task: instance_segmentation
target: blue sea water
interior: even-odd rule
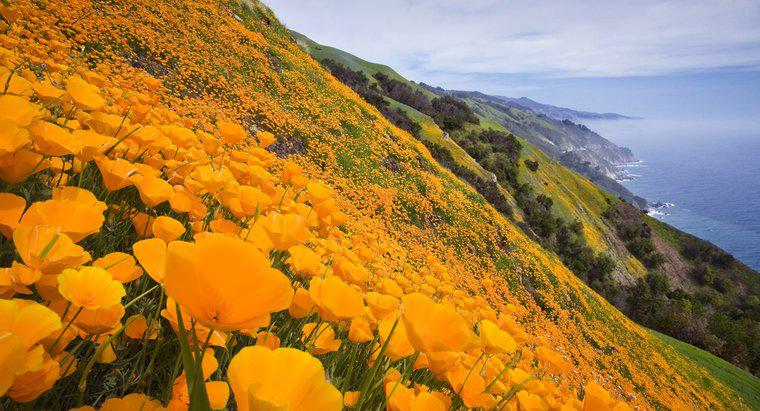
[[[670,203],[666,206],[652,211],[651,215],[680,229],[716,244],[756,270],[760,270],[760,123],[756,124],[728,121],[711,123],[699,120],[681,121],[645,120],[587,121],[586,125],[614,143],[632,149],[639,162],[623,167],[632,175],[632,179],[622,182],[628,189],[652,202]]]

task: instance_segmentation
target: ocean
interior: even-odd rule
[[[622,167],[631,175],[631,179],[622,182],[629,190],[653,203],[663,203],[660,207],[650,209],[650,215],[680,229],[716,244],[756,270],[760,271],[760,125],[729,121],[712,123],[698,120],[682,121],[644,120],[589,121],[585,125],[618,145],[629,147],[639,161]]]

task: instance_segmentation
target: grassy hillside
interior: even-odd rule
[[[717,379],[726,385],[734,388],[752,409],[760,409],[760,379],[705,351],[663,334],[650,330],[655,335],[677,351],[693,360],[704,367],[707,371]]]
[[[382,408],[394,393],[440,402],[440,408],[493,408],[500,401],[515,409],[526,402],[592,408],[596,402],[611,407],[621,400],[639,407],[686,409],[750,407],[736,391],[615,309],[451,172],[439,166],[421,142],[387,122],[378,111],[330,75],[296,43],[268,8],[256,1],[197,0],[135,1],[125,2],[19,1],[19,9],[3,9],[3,18],[12,22],[2,40],[3,75],[15,73],[11,95],[0,97],[7,126],[25,143],[2,152],[2,191],[11,210],[61,208],[4,219],[2,229],[13,228],[14,240],[2,240],[2,265],[28,263],[45,270],[45,278],[26,290],[27,271],[2,271],[16,288],[3,288],[3,315],[15,316],[2,323],[3,360],[13,367],[8,395],[0,400],[3,409],[73,407],[134,393],[146,394],[162,403],[227,408],[228,381],[238,407],[250,401],[277,407],[311,402],[297,387],[318,388],[319,398],[340,409],[343,393],[356,393],[357,408]],[[28,305],[54,318],[50,333],[22,340],[14,318]],[[106,271],[127,258],[140,279],[123,284]],[[98,316],[87,310],[58,347],[61,321],[72,323],[86,304],[89,310],[116,308]],[[86,291],[101,281],[116,290],[97,306]],[[77,208],[105,218],[67,219],[67,209]],[[129,327],[140,315],[158,321],[155,340],[151,326]],[[133,245],[152,234],[149,250],[149,257],[133,250]],[[52,258],[69,269],[61,278],[54,266],[39,264]],[[92,256],[104,269],[82,269]],[[6,292],[34,302],[5,299]],[[32,128],[34,139],[16,129]],[[29,350],[29,361],[15,354]]]
[[[553,214],[565,221],[581,223],[583,241],[595,252],[612,258],[614,265],[610,277],[600,277],[592,271],[575,271],[577,275],[590,283],[618,306],[645,323],[687,339],[747,367],[754,363],[752,354],[757,325],[747,318],[757,300],[756,273],[739,262],[714,264],[711,260],[726,253],[691,236],[659,222],[630,207],[629,218],[651,226],[651,240],[640,238],[636,241],[651,241],[654,250],[648,255],[641,254],[641,249],[619,230],[620,221],[607,212],[623,207],[618,198],[561,165],[526,140],[518,137],[523,148],[518,163],[518,181],[507,185],[528,185],[536,195],[544,195],[551,199]],[[477,134],[487,129],[506,131],[502,124],[519,124],[519,130],[532,130],[532,137],[544,145],[554,145],[549,139],[541,142],[542,134],[535,134],[535,130],[553,130],[554,124],[522,108],[494,105],[488,97],[475,92],[457,92],[457,96],[468,104],[476,114],[480,124],[465,123],[463,129],[452,131],[451,142],[418,135],[435,153],[437,160],[448,167],[452,161],[457,165],[454,169],[459,177],[468,181],[472,178],[462,170],[480,162],[468,156],[459,154],[464,151],[457,145],[468,134]],[[513,210],[516,222],[525,223],[525,202],[518,206],[511,193],[501,188]],[[435,121],[411,108],[386,97],[396,107],[400,107],[416,121],[429,125]],[[662,273],[666,274],[666,283],[660,291],[650,291]],[[727,321],[719,313],[740,309],[736,320]],[[563,254],[563,260],[582,268],[584,263],[576,259]],[[700,276],[706,270],[717,279],[706,283]],[[695,260],[692,254],[696,244],[703,255]],[[446,91],[424,86],[439,96]],[[492,202],[494,198],[480,186],[480,191]],[[527,169],[528,161],[537,166],[536,171]],[[704,321],[711,321],[710,329],[703,328]],[[454,155],[441,156],[440,150],[448,151]],[[409,87],[417,85],[407,80],[401,81]],[[350,55],[341,55],[349,60],[356,59]],[[658,258],[662,258],[662,263],[652,263]],[[740,303],[747,298],[750,304]],[[523,223],[522,228],[532,230]]]
[[[414,88],[422,92],[430,97],[435,97],[435,95],[426,89],[418,86],[410,82],[390,67],[382,64],[370,62],[351,54],[333,47],[320,44],[297,32],[290,30],[291,34],[295,41],[309,53],[312,57],[318,61],[326,59],[331,59],[337,61],[355,71],[361,71],[371,78],[374,74],[379,73],[385,74],[390,78],[410,84]]]

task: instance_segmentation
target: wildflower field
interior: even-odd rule
[[[340,409],[439,410],[472,408],[522,410],[668,408],[745,408],[743,401],[704,370],[619,313],[492,208],[475,191],[438,165],[420,143],[394,126],[300,50],[269,10],[259,3],[216,0],[66,0],[4,1],[0,7],[0,334],[0,409],[252,409]]]

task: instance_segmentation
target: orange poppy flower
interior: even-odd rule
[[[303,278],[308,278],[312,276],[321,275],[324,271],[324,267],[321,263],[321,256],[305,245],[299,244],[288,249],[290,256],[287,261],[293,272]]]
[[[114,252],[95,260],[92,264],[93,266],[101,268],[107,271],[112,275],[113,279],[124,284],[132,281],[138,278],[142,275],[143,271],[136,263],[134,257],[125,253],[118,252]]]
[[[313,312],[314,308],[314,302],[311,297],[308,290],[301,288],[297,288],[290,306],[289,306],[288,310],[291,317],[296,319],[303,318]]]
[[[535,349],[535,356],[548,372],[554,374],[564,374],[571,369],[571,365],[556,352],[544,346],[541,346]]]
[[[253,246],[238,238],[217,234],[209,234],[197,238],[196,244],[176,241],[169,244],[164,278],[166,293],[173,298],[197,320],[211,328],[225,331],[259,327],[269,324],[269,313],[289,308],[294,293],[288,278],[278,270],[271,268],[268,258]]]
[[[132,247],[134,255],[149,276],[159,283],[163,283],[166,260],[167,248],[167,243],[163,240],[159,238],[151,238],[134,243]]]
[[[273,350],[256,346],[243,348],[230,362],[227,374],[239,410],[270,409],[296,410],[300,409],[341,410],[343,401],[340,392],[325,379],[325,372],[320,361],[305,352],[290,348],[280,348]]]
[[[393,325],[396,320],[395,318],[387,318],[386,320],[382,321],[378,325],[378,334],[380,338],[381,344],[385,344],[390,337],[385,353],[392,361],[396,361],[414,354],[415,349],[410,342],[409,335],[400,320],[394,330]],[[391,329],[393,332],[391,335]]]
[[[226,407],[229,397],[229,387],[227,383],[222,381],[209,381],[204,383],[210,404],[211,410],[220,410]],[[172,397],[169,408],[176,407],[180,409],[186,409],[190,404],[190,396],[187,384],[187,380],[184,371],[175,381],[172,390]],[[213,351],[206,351],[201,361],[201,368],[204,381],[209,379],[214,372],[218,369],[218,362],[214,356]]]
[[[29,145],[31,142],[30,136],[27,130],[18,126],[15,122],[3,117],[0,117],[0,133],[3,137],[0,141],[0,156],[10,155],[13,154],[23,147]]]
[[[311,234],[308,229],[304,217],[296,214],[283,214],[272,212],[266,216],[262,224],[275,248],[283,251],[289,248],[307,241]]]
[[[17,374],[23,373],[26,365],[26,350],[22,342],[20,337],[10,333],[3,333],[0,337],[0,367],[3,371],[0,375],[0,396],[3,396],[11,386]]]
[[[486,353],[494,354],[514,353],[517,347],[517,344],[507,332],[502,330],[494,323],[488,320],[482,320],[479,326],[479,330],[481,346]]]
[[[250,186],[240,186],[239,200],[243,213],[247,216],[254,216],[257,212],[262,215],[272,203],[272,199],[266,194],[257,188]]]
[[[477,346],[477,339],[464,320],[453,308],[447,305],[436,303],[428,296],[418,293],[402,296],[402,319],[412,344],[415,348],[423,352],[440,351],[462,351]]]
[[[61,295],[76,306],[89,309],[98,309],[118,304],[126,294],[125,290],[122,284],[114,279],[108,271],[98,267],[84,267],[79,270],[69,269],[64,270],[62,274],[58,275],[58,288]]]
[[[30,402],[36,399],[43,393],[51,388],[60,377],[60,363],[44,352],[42,364],[34,370],[16,376],[11,386],[6,393],[8,397],[17,402],[24,403]]]
[[[344,393],[343,400],[343,405],[348,408],[350,408],[356,405],[360,396],[360,391],[347,391]]]
[[[107,102],[100,96],[98,88],[88,83],[78,76],[73,76],[69,78],[66,90],[73,103],[78,107],[82,109],[91,111],[101,109]]]
[[[356,317],[351,320],[348,337],[350,341],[356,343],[362,343],[370,341],[375,337],[370,327],[369,321],[364,317]]]
[[[194,321],[190,314],[182,307],[180,307],[184,326],[186,330],[190,330],[193,326],[196,335],[200,341],[204,341],[209,340],[209,345],[222,347],[226,346],[227,340],[227,334],[219,331],[211,330],[199,323]],[[178,333],[179,326],[176,303],[170,296],[166,301],[166,308],[161,311],[161,315],[169,322],[173,330]]]
[[[167,216],[158,216],[152,224],[152,232],[155,237],[163,240],[168,243],[175,240],[183,235],[187,231],[184,225],[175,219]]]
[[[261,331],[256,334],[256,346],[261,346],[266,347],[273,350],[279,348],[281,343],[280,339],[274,334],[270,332],[265,331]]]
[[[22,300],[14,299],[12,300],[0,300],[0,335],[7,333],[15,335],[19,338],[26,350],[28,350],[57,330],[61,328],[61,319],[54,311],[38,303],[27,300]]]
[[[174,190],[168,182],[161,178],[149,175],[136,177],[134,180],[142,202],[147,206],[152,208],[170,199],[174,194]]]
[[[381,294],[374,292],[368,292],[365,296],[366,303],[375,318],[381,320],[392,314],[396,313],[399,307],[399,300],[393,296]]]
[[[22,260],[26,265],[39,270],[44,274],[60,273],[63,269],[80,265],[91,260],[90,255],[81,247],[77,245],[67,236],[54,227],[44,226],[18,226],[13,233],[14,245]]]
[[[91,192],[87,190],[72,186],[66,186],[62,187],[57,187],[52,189],[52,199],[57,200],[67,200],[75,202],[81,205],[91,207],[101,212],[107,211],[108,207],[104,202],[97,200],[96,196]]]
[[[138,213],[131,218],[135,231],[140,238],[148,238],[153,236],[152,226],[155,219],[147,214],[143,213]]]
[[[50,161],[44,159],[43,155],[26,149],[22,149],[11,155],[7,155],[0,157],[0,179],[10,184],[17,184],[22,182],[31,175],[45,170],[50,167]]]
[[[82,142],[78,139],[69,131],[59,126],[49,122],[38,120],[33,122],[30,128],[30,134],[34,141],[39,151],[48,156],[61,156],[78,154],[82,148]]]
[[[58,228],[61,232],[65,234],[75,242],[79,242],[86,237],[99,231],[105,219],[102,210],[94,205],[61,199],[56,199],[33,203],[24,214],[20,221],[20,226],[31,226],[44,225]]]
[[[48,82],[43,83],[36,83],[32,84],[32,89],[38,97],[42,102],[47,103],[61,98],[66,92],[54,86]]]
[[[237,144],[243,140],[247,135],[246,130],[241,126],[237,124],[229,122],[223,121],[218,121],[217,126],[219,133],[221,137],[226,143],[231,144]]]
[[[453,389],[457,392],[464,402],[467,407],[474,408],[478,407],[480,408],[491,409],[496,405],[496,401],[492,395],[485,393],[486,382],[479,372],[470,372],[470,369],[460,365],[446,374],[446,378]]]
[[[85,333],[95,335],[110,333],[120,325],[120,321],[125,313],[125,308],[120,304],[113,305],[96,309],[83,309],[74,320],[74,325]],[[66,320],[70,320],[68,314]]]
[[[30,102],[25,98],[8,94],[0,95],[0,117],[3,117],[22,127],[26,127],[30,125],[34,119],[42,117],[42,113],[39,109],[39,106]]]
[[[24,198],[10,193],[0,193],[0,231],[6,238],[11,238],[12,236],[13,229],[18,226],[21,216],[22,216],[26,206],[26,202]]]
[[[539,411],[540,410],[549,410],[549,405],[538,395],[529,392],[525,390],[519,390],[516,395],[517,402],[520,410],[532,411],[533,410]],[[603,410],[603,408],[590,408],[596,410]]]
[[[104,185],[108,191],[115,191],[134,184],[134,183],[131,177],[137,172],[137,168],[130,162],[120,158],[113,160],[101,156],[95,158],[96,164],[101,173]]]
[[[160,402],[140,393],[127,394],[122,398],[110,398],[104,401],[100,409],[102,411],[124,411],[129,410],[152,411],[159,411],[165,409]]]
[[[265,131],[258,131],[257,136],[259,140],[259,145],[264,148],[268,147],[276,141],[276,137],[272,133]]]
[[[336,336],[333,327],[328,323],[321,323],[318,328],[316,323],[306,323],[302,329],[302,333],[304,344],[311,347],[310,351],[312,354],[319,355],[337,351],[341,347],[342,341],[335,338]]]
[[[146,333],[148,330],[148,323],[146,318],[141,314],[137,314],[129,317],[125,323],[130,323],[125,329],[124,332],[127,337],[134,339],[140,339],[144,338]],[[158,322],[154,321],[151,326],[151,329],[147,337],[150,341],[156,339],[158,334]]]
[[[309,293],[315,305],[316,310],[322,318],[328,321],[336,322],[343,319],[349,319],[357,316],[363,314],[364,306],[362,300],[361,294],[356,290],[336,276],[329,276],[324,279],[317,277],[312,278],[309,287]]]

